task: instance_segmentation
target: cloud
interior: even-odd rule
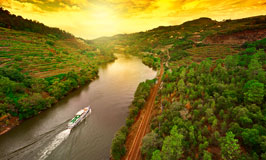
[[[7,8],[17,8],[17,6],[25,6],[23,7],[31,6],[39,8],[45,12],[56,12],[64,10],[70,10],[77,11],[82,9],[80,8],[84,8],[87,7],[89,3],[88,2],[87,0],[1,0],[0,3],[3,6]]]
[[[21,13],[29,12],[30,13],[41,13],[43,12],[41,8],[32,3],[28,2],[22,2],[10,0],[3,0],[5,1],[0,1],[0,5],[4,7],[5,8],[6,8],[10,11],[12,12],[10,13],[17,13],[17,11]]]

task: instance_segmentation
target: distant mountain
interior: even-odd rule
[[[106,45],[112,48],[116,48],[115,45],[123,45],[126,52],[130,53],[149,52],[156,52],[166,47],[167,48],[171,46],[173,50],[178,49],[187,49],[191,48],[196,45],[217,44],[235,44],[240,45],[244,43],[249,41],[253,41],[262,39],[266,37],[266,15],[262,16],[259,16],[233,20],[216,21],[209,18],[201,18],[194,20],[186,22],[180,25],[170,26],[161,26],[145,32],[141,32],[129,34],[122,34],[111,37],[105,37],[99,38],[94,40],[95,43],[101,43]]]

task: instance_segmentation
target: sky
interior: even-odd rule
[[[73,34],[78,37],[81,37],[85,39],[92,39],[104,36],[111,36],[117,34],[131,33],[136,32],[149,30],[161,26],[177,25],[189,20],[196,19],[202,17],[208,17],[216,20],[235,19],[260,15],[266,15],[266,0],[0,0],[0,6],[14,14],[19,15],[25,18],[39,21],[40,22],[51,27],[57,27]]]

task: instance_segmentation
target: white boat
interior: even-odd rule
[[[91,114],[91,107],[89,106],[87,107],[86,107],[83,109],[77,112],[74,118],[68,123],[68,127],[67,128],[71,129],[76,126],[82,121],[90,114]]]

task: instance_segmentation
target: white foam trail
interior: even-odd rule
[[[57,147],[69,136],[71,129],[67,129],[61,132],[57,135],[56,136],[52,142],[41,152],[41,158],[40,156],[39,160],[45,160],[53,150]]]

